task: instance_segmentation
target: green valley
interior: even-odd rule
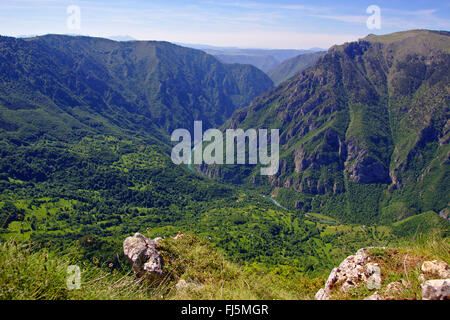
[[[157,41],[113,41],[94,37],[51,35],[22,39],[0,36],[0,282],[0,299],[311,299],[322,286],[330,270],[359,249],[366,247],[398,247],[402,255],[410,249],[422,260],[432,258],[448,260],[449,168],[449,75],[450,33],[422,30],[366,38],[330,48],[327,53],[309,53],[287,61],[272,73],[272,79],[262,71],[250,65],[226,64],[201,51]],[[192,132],[195,119],[203,121],[205,128],[280,129],[280,169],[275,176],[259,176],[259,165],[175,165],[171,159],[171,131],[182,127]],[[123,250],[124,239],[138,232],[150,238],[162,237],[160,248],[167,272],[157,283],[136,283]],[[80,291],[63,290],[65,269],[70,264],[82,265],[89,284]],[[186,292],[175,289],[180,280],[188,280],[201,289]],[[111,282],[118,295],[110,293]],[[426,245],[436,243],[436,251]],[[16,271],[12,265],[24,265]],[[47,281],[54,274],[55,283]]]

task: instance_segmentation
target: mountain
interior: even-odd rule
[[[158,236],[170,236],[180,230],[189,231],[209,240],[232,260],[272,266],[296,264],[300,271],[323,269],[332,265],[335,254],[331,254],[340,244],[339,240],[326,247],[313,221],[303,223],[298,215],[284,211],[262,196],[267,191],[224,184],[197,174],[184,165],[175,165],[171,159],[170,131],[175,128],[190,128],[196,118],[204,121],[205,126],[221,125],[235,109],[246,105],[257,95],[272,87],[272,81],[261,71],[250,65],[225,65],[207,53],[162,42],[118,42],[96,38],[49,35],[30,39],[0,37],[0,242],[13,238],[19,241],[32,241],[35,245],[68,252],[73,249],[83,262],[101,261],[113,264],[119,271],[125,264],[121,252],[123,237],[148,230]]]
[[[203,120],[205,127],[220,126],[236,109],[244,107],[256,96],[271,88],[273,82],[262,72],[253,66],[226,65],[219,62],[216,58],[201,51],[182,47],[165,42],[144,41],[118,42],[105,39],[76,36],[49,35],[30,39],[0,38],[0,89],[0,128],[7,135],[23,131],[25,135],[38,135],[49,134],[57,138],[82,135],[86,132],[109,133],[119,130],[126,130],[150,132],[154,137],[159,129],[168,132],[177,128],[191,128],[194,120]]]
[[[258,55],[236,54],[231,54],[215,53],[212,51],[207,51],[212,54],[223,63],[233,64],[235,63],[252,65],[256,67],[265,72],[277,66],[280,62],[271,55]]]
[[[267,72],[275,68],[287,59],[294,57],[300,54],[317,51],[312,49],[310,50],[276,49],[246,49],[230,47],[218,47],[202,45],[183,45],[186,46],[205,51],[205,52],[214,56],[224,63],[228,63],[249,64],[254,66],[265,72]]]
[[[271,185],[278,200],[285,206],[299,209],[305,212],[318,212],[335,217],[343,221],[367,223],[395,221],[412,215],[430,210],[439,211],[448,208],[450,201],[449,169],[450,141],[449,103],[450,33],[445,31],[414,30],[381,36],[370,35],[359,41],[333,47],[311,67],[295,77],[263,95],[256,98],[249,107],[236,111],[224,128],[280,128],[280,169],[277,175],[264,182],[255,169],[235,171],[229,168],[221,168],[208,174],[226,177],[241,177],[243,181]]]
[[[289,59],[285,61],[280,65],[273,69],[267,72],[267,73],[274,83],[276,85],[278,85],[294,76],[313,65],[318,59],[327,52],[320,51],[320,52],[309,53],[305,53]]]
[[[441,259],[436,250],[448,253],[448,246],[438,246],[423,236],[431,234],[448,238],[448,222],[436,214],[448,201],[448,82],[448,33],[414,32],[367,39],[333,48],[313,66],[275,89],[263,71],[248,65],[224,65],[211,55],[164,42],[116,42],[105,39],[51,35],[27,39],[0,37],[0,298],[60,299],[98,297],[184,298],[217,297],[278,299],[312,297],[323,284],[331,268],[360,248],[380,244],[384,246],[418,237],[433,248],[431,257]],[[209,178],[184,165],[175,165],[170,157],[169,131],[179,127],[190,128],[194,119],[204,120],[206,126],[221,125],[234,112],[233,116],[223,127],[281,127],[282,157],[279,174],[265,181],[253,167],[220,168],[207,174],[224,176],[224,182]],[[163,237],[165,274],[161,283],[141,291],[130,275],[130,266],[123,252],[123,240],[137,231],[150,238]],[[83,283],[94,284],[71,291],[64,289],[68,264],[83,266]],[[199,288],[187,296],[177,289],[180,279]],[[111,293],[111,283],[124,289],[123,294]],[[393,173],[385,177],[383,165],[389,162]],[[38,276],[24,282],[26,274]],[[252,101],[247,109],[239,109]]]

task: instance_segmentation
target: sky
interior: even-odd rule
[[[139,40],[161,40],[189,44],[202,44],[229,47],[252,48],[292,49],[327,48],[333,45],[356,40],[371,33],[384,34],[411,29],[450,30],[450,1],[400,0],[379,0],[361,1],[351,0],[331,1],[309,0],[302,1],[286,0],[271,1],[265,0],[196,0],[192,1],[172,0],[136,0],[132,1],[112,0],[14,0],[10,1],[0,0],[0,34],[11,36],[54,34],[78,34],[103,37],[126,35]]]

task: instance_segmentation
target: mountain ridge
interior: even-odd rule
[[[201,51],[177,46],[166,42],[149,41],[118,42],[107,39],[78,36],[49,35],[30,39],[1,38],[1,66],[4,91],[2,100],[5,105],[9,101],[27,96],[40,95],[43,104],[58,104],[63,113],[69,110],[77,118],[77,122],[84,117],[96,117],[98,126],[111,126],[128,127],[133,130],[148,128],[155,133],[159,129],[167,132],[180,127],[191,129],[194,120],[203,120],[206,128],[222,124],[235,109],[245,106],[255,96],[272,87],[272,82],[263,72],[251,66],[224,65],[215,58]],[[52,113],[45,106],[33,109]],[[33,101],[22,102],[32,108]],[[7,123],[9,119],[3,119],[2,123]],[[5,128],[12,125],[3,124]]]
[[[279,175],[268,179],[269,184],[280,190],[283,205],[304,210],[316,210],[338,217],[355,221],[363,221],[377,219],[396,219],[429,210],[440,211],[448,206],[448,154],[449,58],[450,39],[449,32],[411,31],[381,37],[369,36],[368,39],[333,47],[310,68],[288,81],[256,98],[249,107],[236,112],[223,128],[280,128],[281,159]],[[244,181],[265,183],[258,177],[253,174],[244,177]],[[335,208],[340,201],[347,204],[338,213]],[[319,207],[312,206],[315,201]]]
[[[319,52],[305,53],[297,56],[284,61],[278,66],[267,73],[272,80],[273,80],[275,85],[277,86],[283,82],[291,78],[302,71],[313,65],[319,58],[325,54],[324,50]]]

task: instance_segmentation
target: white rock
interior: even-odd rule
[[[147,238],[140,233],[136,233],[133,237],[128,237],[124,240],[123,247],[124,253],[125,255],[131,263],[136,276],[141,277],[147,275],[161,275],[163,270],[163,260],[157,249],[159,245],[156,241]]]
[[[317,292],[316,297],[317,300],[328,299],[332,288],[342,283],[341,290],[347,293],[350,289],[358,287],[358,282],[367,282],[368,287],[371,289],[381,289],[381,273],[378,265],[370,262],[369,256],[366,253],[368,248],[364,248],[357,251],[357,253],[348,257],[342,261],[338,268],[334,268],[331,272],[325,284],[325,287]]]
[[[433,260],[435,261],[425,261],[422,265],[421,270],[425,273],[436,275],[440,278],[442,279],[446,279],[450,278],[450,269],[449,265],[442,261],[438,260]]]
[[[329,300],[329,294],[326,290],[322,288],[323,289],[321,289],[317,292],[315,296],[315,300]]]
[[[440,279],[438,280],[429,280],[425,282],[422,286],[422,300],[450,300],[450,279]]]
[[[368,276],[366,283],[368,289],[380,289],[382,280],[381,277],[381,270],[378,264],[374,263],[368,263],[366,267],[366,272],[365,274],[367,278]]]

